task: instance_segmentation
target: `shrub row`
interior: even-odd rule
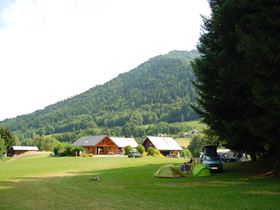
[[[55,147],[53,151],[55,156],[75,156],[79,155],[82,150],[83,152],[83,148],[81,147],[73,146],[68,143],[60,143],[56,146]]]

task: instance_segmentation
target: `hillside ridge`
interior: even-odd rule
[[[48,106],[41,110],[38,110],[30,114],[19,116],[15,118],[2,121],[0,124],[5,125],[15,132],[20,132],[25,134],[24,139],[30,133],[44,135],[58,134],[68,132],[76,132],[80,130],[100,128],[108,128],[123,127],[129,123],[133,123],[138,126],[148,124],[162,122],[178,122],[195,119],[199,116],[191,109],[190,104],[195,102],[195,91],[192,85],[194,78],[190,63],[198,54],[196,50],[188,51],[178,51],[174,50],[167,54],[154,57],[145,62],[128,72],[119,74],[118,76],[102,85],[98,85],[80,94]]]

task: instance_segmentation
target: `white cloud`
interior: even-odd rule
[[[14,3],[9,5],[0,15],[3,19],[4,27],[0,28],[0,64],[1,74],[0,87],[1,91],[0,120],[9,117],[31,112],[66,98],[82,92],[96,85],[108,81],[123,72],[130,70],[153,56],[166,53],[172,50],[190,50],[194,48],[199,36],[201,20],[200,14],[209,15],[208,0],[91,0],[18,0]]]

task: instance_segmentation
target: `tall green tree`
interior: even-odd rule
[[[33,145],[37,146],[39,150],[44,151],[53,151],[54,147],[59,143],[56,138],[55,138],[51,136],[38,136],[38,135],[34,137],[33,141]]]
[[[280,116],[280,76],[279,72],[280,60],[279,54],[280,50],[280,36],[279,32],[280,24],[280,1],[268,0],[244,0],[240,1],[226,0],[209,0],[212,13],[210,18],[204,18],[203,32],[198,47],[201,56],[193,62],[193,67],[196,78],[194,83],[199,95],[198,99],[199,105],[196,109],[202,116],[204,120],[220,137],[220,139],[226,139],[228,147],[245,151],[249,153],[254,157],[257,155],[274,154],[279,161],[280,147],[280,128],[279,118]]]
[[[0,136],[0,159],[4,157],[4,156],[7,152],[6,145],[4,139],[3,140]]]
[[[7,127],[1,126],[0,127],[0,138],[2,138],[5,142],[7,152],[8,151],[13,147],[11,146],[15,146],[16,144],[16,139],[14,135],[12,133]]]

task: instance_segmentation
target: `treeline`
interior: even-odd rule
[[[190,63],[191,60],[198,55],[196,51],[172,51],[170,53],[153,58],[127,73],[121,74],[119,76],[103,85],[97,86],[81,94],[71,98],[37,111],[31,114],[20,116],[16,118],[3,121],[2,124],[8,127],[19,136],[21,140],[29,138],[35,135],[55,135],[60,139],[69,141],[70,137],[65,136],[77,136],[87,133],[93,134],[107,133],[109,132],[119,136],[142,136],[148,134],[156,134],[157,124],[164,122],[168,123],[189,121],[199,117],[190,106],[195,103],[196,93],[192,85],[194,78]],[[154,124],[153,128],[147,130],[144,125],[149,125]],[[171,134],[173,128],[169,128]]]
[[[12,147],[18,143],[16,136],[7,128],[3,126],[0,126],[0,159],[6,155],[8,151],[10,151]]]
[[[7,127],[0,126],[0,159],[4,157],[11,150],[12,146],[16,145],[29,146],[34,146],[38,147],[39,151],[52,151],[55,156],[74,156],[79,154],[84,149],[81,147],[72,146],[70,142],[65,142],[65,136],[58,135],[52,136],[40,136],[35,134],[31,138],[25,139],[21,142],[18,141],[17,135],[13,134]],[[212,135],[209,136],[209,130],[204,129],[202,134],[192,136],[190,144],[188,148],[184,148],[181,153],[181,157],[187,158],[199,156],[203,145],[209,143],[216,143],[216,137]],[[188,125],[188,123],[175,123],[171,124],[165,123],[160,123],[157,125],[153,125],[147,126],[146,131],[151,135],[155,135],[161,131],[163,135],[166,134],[171,134],[167,132],[170,132],[176,134],[177,138],[180,133],[193,128]],[[101,133],[81,133],[76,135],[70,132],[67,138],[72,139],[78,138],[78,135],[113,135],[110,133],[102,133],[102,130]],[[137,150],[142,154],[146,151],[142,145],[141,145],[146,136],[136,138],[138,145]],[[146,152],[146,155],[156,156],[160,155],[159,151],[158,151],[153,148],[149,148]],[[128,145],[125,149],[125,155],[132,148]],[[113,128],[110,132],[114,132]]]
[[[147,135],[156,136],[159,134],[163,134],[180,136],[180,135],[193,129],[187,122],[179,123],[170,123],[162,122],[154,124],[144,125],[138,125],[132,122],[129,122],[122,127],[100,128],[101,127],[88,128],[80,130],[69,132],[59,133],[46,136],[44,135],[41,136],[35,133],[30,131],[25,134],[17,133],[17,135],[22,143],[22,145],[34,145],[37,139],[38,142],[42,138],[47,139],[45,140],[52,141],[49,139],[54,139],[60,142],[72,142],[80,137],[90,135],[101,135],[118,136],[131,137],[135,137],[138,143],[142,143],[142,142]]]
[[[80,115],[67,120],[63,120],[56,123],[46,123],[47,119],[44,126],[40,120],[39,120],[32,123],[31,129],[29,126],[19,130],[22,133],[27,133],[28,128],[29,129],[39,135],[48,135],[67,132],[74,132],[80,130],[89,129],[98,127],[100,128],[105,127],[110,128],[119,127],[124,128],[127,124],[132,123],[139,126],[142,125],[152,124],[162,122],[172,123],[175,122],[182,122],[197,119],[197,114],[195,114],[189,104],[185,98],[178,98],[174,103],[168,104],[162,104],[144,105],[140,108],[131,109],[127,109],[124,111],[105,111],[98,113],[95,115]]]

